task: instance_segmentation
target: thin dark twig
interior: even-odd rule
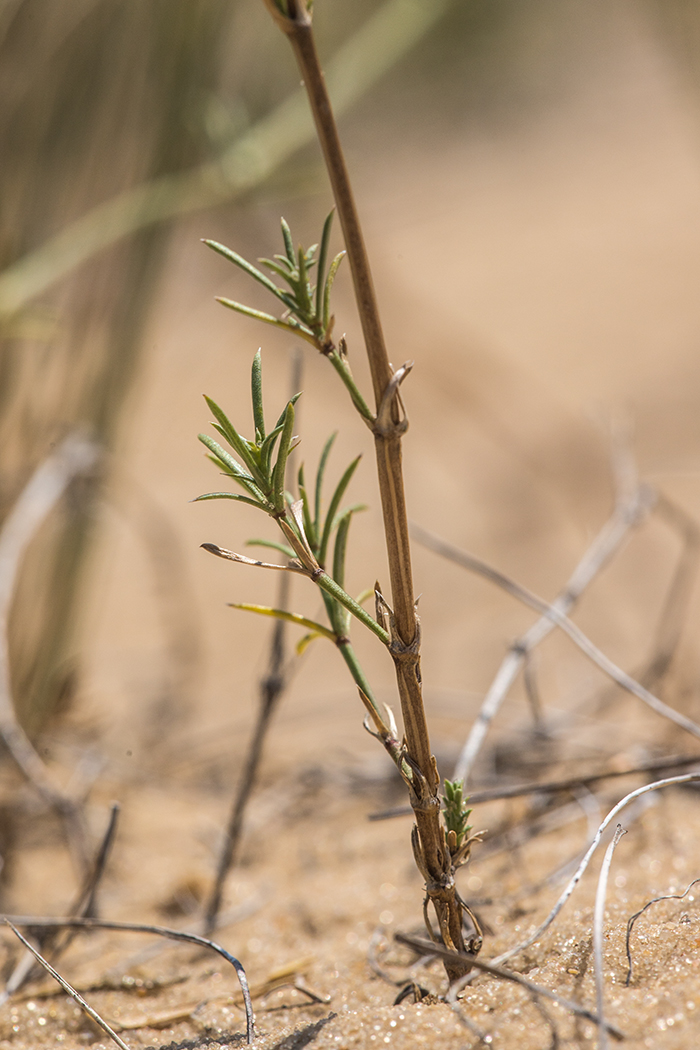
[[[229,962],[235,970],[244,1000],[247,1026],[247,1043],[252,1043],[255,1038],[254,1017],[248,981],[245,970],[240,961],[219,944],[203,936],[158,925],[87,918],[36,917],[32,916],[2,915],[1,919],[9,924],[34,929],[67,928],[86,929],[100,929],[151,934],[182,942],[193,943],[214,951]]]
[[[488,579],[559,627],[589,659],[622,688],[634,695],[658,714],[666,718],[693,735],[700,738],[700,725],[666,704],[615,664],[563,613],[557,603],[550,604],[504,574],[472,555],[421,529],[419,540],[446,558]],[[465,764],[460,758],[455,773],[456,779],[464,779],[459,775]]]
[[[614,851],[620,840],[627,833],[618,823],[613,838],[607,848],[599,876],[594,909],[593,938],[596,994],[596,1002],[598,1017],[598,1037],[600,1050],[607,1050],[608,1046],[607,1032],[604,1017],[604,983],[603,960],[603,927],[608,878]]]
[[[84,882],[73,904],[69,909],[69,916],[86,917],[96,917],[95,911],[96,897],[116,833],[120,808],[118,803],[112,803],[108,825],[93,862],[85,877]],[[0,1005],[18,991],[31,974],[34,962],[32,954],[24,953],[11,974],[0,997]],[[54,963],[66,949],[73,939],[74,933],[68,931],[62,942],[57,943],[61,931],[46,931],[39,941],[39,947],[45,952],[50,949]]]
[[[630,940],[633,927],[639,917],[650,907],[654,904],[667,900],[681,900],[685,898],[693,887],[700,882],[700,877],[691,882],[683,893],[679,895],[671,894],[657,897],[649,901],[638,911],[631,916],[627,923],[626,940],[625,944],[628,966],[628,971],[625,983],[628,987],[631,981],[633,966],[631,953]]]
[[[70,913],[83,918],[97,918],[96,904],[97,895],[115,839],[120,815],[120,806],[118,802],[112,802],[108,824],[90,870],[83,886]]]
[[[20,932],[9,919],[5,918],[4,922],[24,945],[32,955],[59,984],[63,990],[69,994],[79,1005],[84,1012],[112,1039],[121,1050],[129,1050],[128,1046],[107,1023],[86,1001],[51,965],[41,954]]]
[[[254,787],[263,751],[263,747],[274,712],[287,684],[284,674],[284,646],[285,622],[278,619],[273,626],[268,672],[260,683],[260,701],[253,734],[242,770],[223,845],[218,861],[214,884],[205,911],[205,932],[211,934],[215,928],[222,901],[225,880],[236,858],[242,835],[246,809]],[[285,573],[280,579],[277,608],[285,608],[287,600],[284,592],[288,592],[288,577]]]
[[[488,963],[469,953],[457,953],[467,961],[475,969],[495,977],[515,983],[526,989],[533,994],[550,1000],[575,1014],[595,1023],[598,1021],[597,1015],[592,1011],[528,980],[520,974],[504,969],[493,963]],[[418,938],[396,933],[395,940],[423,954],[429,954],[442,958],[454,953],[440,945]],[[455,1001],[458,994],[473,975],[467,974],[451,985],[448,995]],[[617,1039],[624,1039],[623,1034],[615,1025],[607,1024],[608,1031]]]
[[[79,805],[58,787],[17,719],[12,696],[9,656],[8,629],[11,607],[20,566],[30,541],[75,477],[93,469],[99,455],[95,445],[75,434],[68,437],[36,470],[23,490],[3,524],[0,533],[0,735],[16,763],[43,800],[63,818],[70,847],[80,867],[84,870],[88,863],[84,819]]]
[[[244,763],[217,866],[216,875],[210,896],[206,904],[204,930],[208,936],[214,931],[221,906],[225,880],[235,860],[242,836],[246,809],[257,778],[267,732],[280,700],[288,685],[289,675],[286,665],[286,625],[284,620],[278,619],[273,626],[267,671],[259,684],[259,703],[255,726]],[[297,349],[292,357],[291,382],[291,397],[300,389],[302,382],[303,356]],[[289,573],[280,573],[276,607],[285,611],[289,607],[290,579]],[[287,459],[287,469],[289,476],[293,476],[294,466],[294,452]]]
[[[613,512],[579,562],[564,588],[551,605],[564,615],[572,609],[585,590],[616,553],[631,529],[640,524],[653,504],[655,495],[648,487],[636,485],[631,491],[622,478],[617,485],[619,492]],[[515,641],[508,651],[490,688],[456,765],[453,779],[467,779],[489,727],[513,683],[528,654],[554,630],[555,624],[546,616],[542,616],[523,636]],[[457,549],[415,524],[410,523],[411,536],[418,542],[444,557],[455,558]],[[465,552],[459,551],[459,565],[480,572],[488,568]],[[492,582],[501,583],[500,574],[498,579],[483,572]]]
[[[623,770],[614,770],[539,783],[529,783],[500,788],[489,788],[469,792],[469,800],[475,804],[536,794],[554,793],[592,784],[600,781],[649,772],[655,772],[700,763],[700,754],[696,755],[680,755],[651,760]],[[370,814],[368,819],[372,821],[383,820],[411,814],[412,810],[408,805]]]

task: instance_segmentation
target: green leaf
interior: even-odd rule
[[[295,271],[290,271],[289,267],[286,258],[284,261],[288,265],[285,266],[272,260],[263,257],[257,260],[262,264],[275,273],[288,283],[294,289],[298,276]],[[282,293],[288,297],[288,305],[293,308],[295,301],[286,293]]]
[[[345,515],[359,513],[367,510],[368,506],[362,503],[358,503],[352,505],[336,515],[336,516],[331,527],[331,534],[336,530],[340,523],[340,522]]]
[[[322,566],[325,562],[327,549],[334,521],[340,502],[361,458],[361,454],[349,465],[337,486],[331,501],[325,522],[319,552],[319,561]]]
[[[304,472],[304,465],[301,463],[298,473],[298,486],[299,496],[302,501],[303,511],[304,530],[312,550],[315,554],[317,543],[317,539],[313,521],[311,517],[309,501],[305,485]]]
[[[273,294],[284,302],[286,306],[290,306],[285,293],[276,286],[272,280],[237,253],[215,241],[209,240],[203,241],[209,247],[236,265],[251,276]]]
[[[250,498],[237,493],[225,492],[213,492],[201,495],[192,500],[191,502],[219,499],[229,499],[245,503],[260,509],[266,510],[266,506]]]
[[[219,424],[217,428],[234,450],[244,461],[256,483],[264,492],[269,485],[269,480],[260,469],[258,457],[254,455],[247,441],[238,433],[220,407],[208,396],[204,395],[205,401]]]
[[[323,302],[323,324],[324,332],[327,332],[330,324],[330,300],[331,290],[340,265],[347,252],[341,251],[333,260],[330,266],[324,289]]]
[[[253,538],[246,541],[246,546],[256,546],[274,549],[280,552],[290,559],[296,558],[296,555],[292,548],[284,544],[274,541],[257,538]]]
[[[197,437],[209,450],[224,469],[228,476],[234,477],[249,493],[255,500],[264,505],[269,505],[267,498],[257,485],[254,478],[247,474],[236,460],[208,435],[201,434]]]
[[[454,831],[457,841],[457,848],[461,845],[465,837],[471,829],[467,822],[472,810],[466,806],[466,801],[463,797],[463,781],[444,781],[443,812],[447,831]]]
[[[323,298],[325,283],[325,269],[331,232],[332,223],[335,209],[331,209],[324,223],[318,260],[316,295],[316,307],[315,314],[317,322],[321,324],[323,317]]]
[[[284,425],[289,404],[294,406],[304,391],[301,391],[292,396],[292,397],[279,417],[275,425],[275,429]]]
[[[345,565],[347,541],[350,526],[353,515],[358,509],[366,509],[361,505],[357,505],[356,507],[350,508],[337,518],[337,530],[334,548],[333,571],[332,575],[335,580],[341,587],[345,588]]]
[[[313,322],[310,285],[308,279],[307,261],[303,248],[300,246],[298,250],[298,257],[299,279],[297,294],[297,307],[296,311],[299,317],[304,321]]]
[[[272,475],[272,501],[278,513],[283,513],[285,508],[284,488],[287,459],[289,455],[293,435],[294,417],[294,405],[290,400],[285,411],[284,424],[281,436],[277,459]]]
[[[226,307],[242,314],[300,336],[313,345],[317,347],[318,340],[311,330],[293,319],[287,320],[279,319],[274,316],[222,297],[217,297],[217,301]]]
[[[262,390],[261,357],[261,351],[259,348],[254,357],[251,372],[251,385],[252,401],[254,421],[255,428],[260,437],[260,441],[263,441],[265,437],[265,429]]]
[[[270,607],[245,603],[228,603],[230,607],[252,612],[297,624],[306,628],[321,636],[325,637],[335,642],[336,638],[335,634],[324,626],[299,614],[294,613]]]
[[[325,444],[320,459],[316,477],[315,488],[315,520],[314,522],[316,535],[320,535],[321,521],[321,502],[323,481],[327,460],[333,444],[337,435],[337,431],[330,435]]]
[[[276,441],[283,429],[283,424],[277,424],[273,430],[267,436],[261,447],[261,458],[264,469],[269,473],[270,469],[270,463],[272,454]]]
[[[281,218],[281,226],[286,254],[290,264],[290,268],[293,269],[296,267],[296,259],[291,232],[289,226],[284,218]]]

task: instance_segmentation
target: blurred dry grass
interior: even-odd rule
[[[198,114],[216,83],[220,40],[228,15],[226,3],[118,3],[89,0],[67,3],[24,0],[4,4],[0,13],[0,136],[1,170],[0,261],[7,267],[98,202],[148,178],[195,163],[208,148]],[[5,514],[32,470],[66,430],[81,428],[108,450],[114,445],[120,415],[137,370],[143,324],[153,298],[165,242],[165,229],[149,231],[103,254],[7,324],[0,355],[0,503]],[[91,530],[97,489],[94,482],[77,486],[34,546],[15,601],[12,629],[13,680],[18,711],[27,728],[35,732],[75,687],[74,630],[87,541]]]

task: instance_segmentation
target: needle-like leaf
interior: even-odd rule
[[[259,437],[259,443],[264,441],[266,434],[265,429],[262,390],[261,357],[261,351],[259,348],[254,357],[251,372],[251,388],[254,423],[256,432]]]
[[[281,226],[286,254],[290,264],[291,269],[295,268],[297,262],[294,249],[293,241],[290,229],[288,224],[283,217],[281,220]]]
[[[215,427],[227,441],[244,462],[256,484],[264,491],[269,485],[269,479],[260,468],[258,457],[253,451],[248,443],[235,429],[218,405],[211,399],[205,395],[205,401],[216,418]]]
[[[228,475],[236,479],[249,493],[256,500],[264,505],[268,503],[266,496],[258,486],[253,477],[247,474],[236,460],[208,435],[202,433],[197,437],[209,450]]]
[[[340,265],[347,252],[341,251],[332,261],[325,284],[323,296],[323,324],[324,332],[328,331],[330,324],[330,300],[331,290]]]
[[[313,520],[312,519],[308,495],[306,489],[304,475],[304,467],[301,463],[298,473],[298,489],[300,498],[302,502],[304,530],[312,550],[315,552],[317,547],[317,538]]]
[[[190,502],[195,502],[219,499],[228,499],[245,503],[260,509],[267,510],[266,506],[255,500],[237,493],[225,492],[212,492],[198,496]]]
[[[204,243],[247,273],[288,306],[293,306],[287,293],[277,287],[272,280],[236,252],[213,240],[205,240]]]
[[[272,476],[272,501],[278,513],[283,513],[285,508],[285,498],[284,487],[286,464],[291,449],[294,421],[294,405],[290,400],[285,411],[284,424],[281,436],[277,459]]]
[[[260,257],[258,261],[283,279],[293,287],[295,282],[295,276],[294,272],[290,271],[286,258],[284,262],[286,265],[264,257]]]
[[[361,458],[361,454],[353,460],[344,473],[333,495],[325,521],[321,542],[319,549],[319,559],[320,564],[324,565],[333,525],[340,502]]]
[[[358,505],[349,509],[337,518],[337,528],[334,548],[333,569],[333,578],[341,587],[345,588],[345,565],[347,542],[350,524],[354,513],[361,509],[365,509],[362,505]]]
[[[320,459],[316,477],[315,488],[315,515],[314,522],[316,535],[320,535],[321,523],[321,504],[323,480],[327,461],[333,444],[337,435],[337,430],[330,435],[325,444]]]
[[[222,297],[217,297],[217,301],[228,308],[245,315],[300,336],[317,347],[317,340],[313,332],[300,322],[293,319],[282,319]]]
[[[318,259],[317,276],[315,317],[318,323],[322,323],[323,315],[323,305],[325,281],[325,270],[333,218],[335,209],[332,209],[329,213],[325,220],[320,244],[320,250]]]
[[[308,279],[307,262],[307,257],[301,245],[298,250],[298,258],[299,280],[297,295],[297,304],[295,310],[298,316],[304,320],[310,318],[312,314],[311,291]]]

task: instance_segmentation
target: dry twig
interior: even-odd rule
[[[497,978],[515,983],[526,989],[531,995],[548,999],[575,1014],[595,1023],[598,1021],[597,1015],[590,1010],[530,981],[521,975],[502,968],[494,962],[488,963],[468,953],[462,953],[476,972],[483,972]],[[397,933],[395,939],[422,954],[443,958],[449,951],[443,947],[425,940]],[[459,993],[467,983],[474,979],[475,973],[468,973],[451,984],[447,997],[449,1001],[455,1002]],[[606,1024],[607,1030],[617,1039],[622,1039],[623,1035],[617,1027],[611,1024]]]
[[[112,803],[108,825],[93,862],[85,876],[84,882],[74,903],[69,910],[69,915],[86,918],[95,916],[96,896],[115,837],[120,809],[118,803]],[[20,989],[31,973],[34,960],[31,953],[24,953],[11,974],[0,997],[0,1006]],[[45,952],[50,946],[54,961],[66,950],[73,936],[70,932],[59,946],[55,943],[59,931],[48,931],[38,944]]]
[[[5,915],[0,918],[8,924],[35,929],[99,929],[152,934],[169,939],[198,945],[214,951],[229,962],[235,970],[244,1000],[246,1016],[247,1040],[249,1044],[253,1042],[255,1037],[254,1017],[247,976],[240,961],[219,944],[203,936],[158,925],[115,921],[90,918],[64,918]]]
[[[628,965],[628,970],[625,983],[628,987],[631,981],[633,968],[630,941],[632,930],[637,920],[648,908],[657,903],[667,900],[683,900],[689,893],[692,888],[700,882],[700,878],[692,881],[681,895],[674,894],[664,895],[653,899],[649,901],[638,911],[632,915],[628,921],[627,925],[625,946]]]
[[[99,1027],[103,1029],[106,1033],[121,1050],[130,1050],[127,1045],[107,1023],[86,1001],[75,988],[71,986],[20,932],[6,916],[4,922],[24,945],[32,955],[59,984],[78,1004],[81,1008]]]
[[[700,738],[700,725],[666,704],[620,668],[601,651],[555,604],[549,604],[518,583],[474,556],[421,529],[419,540],[426,546],[452,561],[488,579],[559,627],[589,659],[622,688],[634,695],[658,714],[666,718],[693,735]],[[460,760],[455,775],[463,768],[469,769]]]
[[[468,794],[470,803],[475,804],[519,797],[534,794],[551,794],[593,784],[600,781],[643,773],[674,769],[687,765],[700,764],[700,754],[670,756],[666,758],[654,759],[626,769],[586,774],[559,780],[521,784],[508,787],[496,787],[472,791]],[[407,806],[401,806],[370,814],[368,820],[373,821],[383,820],[410,814],[412,810]]]
[[[567,885],[547,917],[527,939],[497,957],[493,962],[496,966],[513,957],[536,942],[554,921],[578,885],[606,829],[619,813],[630,803],[644,794],[670,786],[700,781],[700,773],[690,773],[675,777],[668,778],[645,785],[626,795],[606,816],[575,873]]]
[[[614,850],[626,832],[619,823],[613,837],[606,851],[599,877],[594,910],[593,939],[596,994],[596,1002],[598,1017],[598,1036],[600,1050],[607,1050],[608,1045],[606,1025],[604,1019],[604,983],[603,960],[603,927],[608,878]]]
[[[621,493],[612,514],[578,564],[565,587],[550,607],[564,616],[574,606],[585,590],[615,554],[631,529],[639,525],[654,503],[655,494],[647,486],[636,486],[630,494]],[[453,776],[466,782],[491,724],[519,672],[534,649],[553,631],[556,624],[552,618],[545,614],[520,638],[512,644],[490,687],[457,762]],[[452,546],[416,524],[411,522],[411,535],[422,545],[472,571],[478,572],[499,585],[503,585],[503,577],[470,555]]]

